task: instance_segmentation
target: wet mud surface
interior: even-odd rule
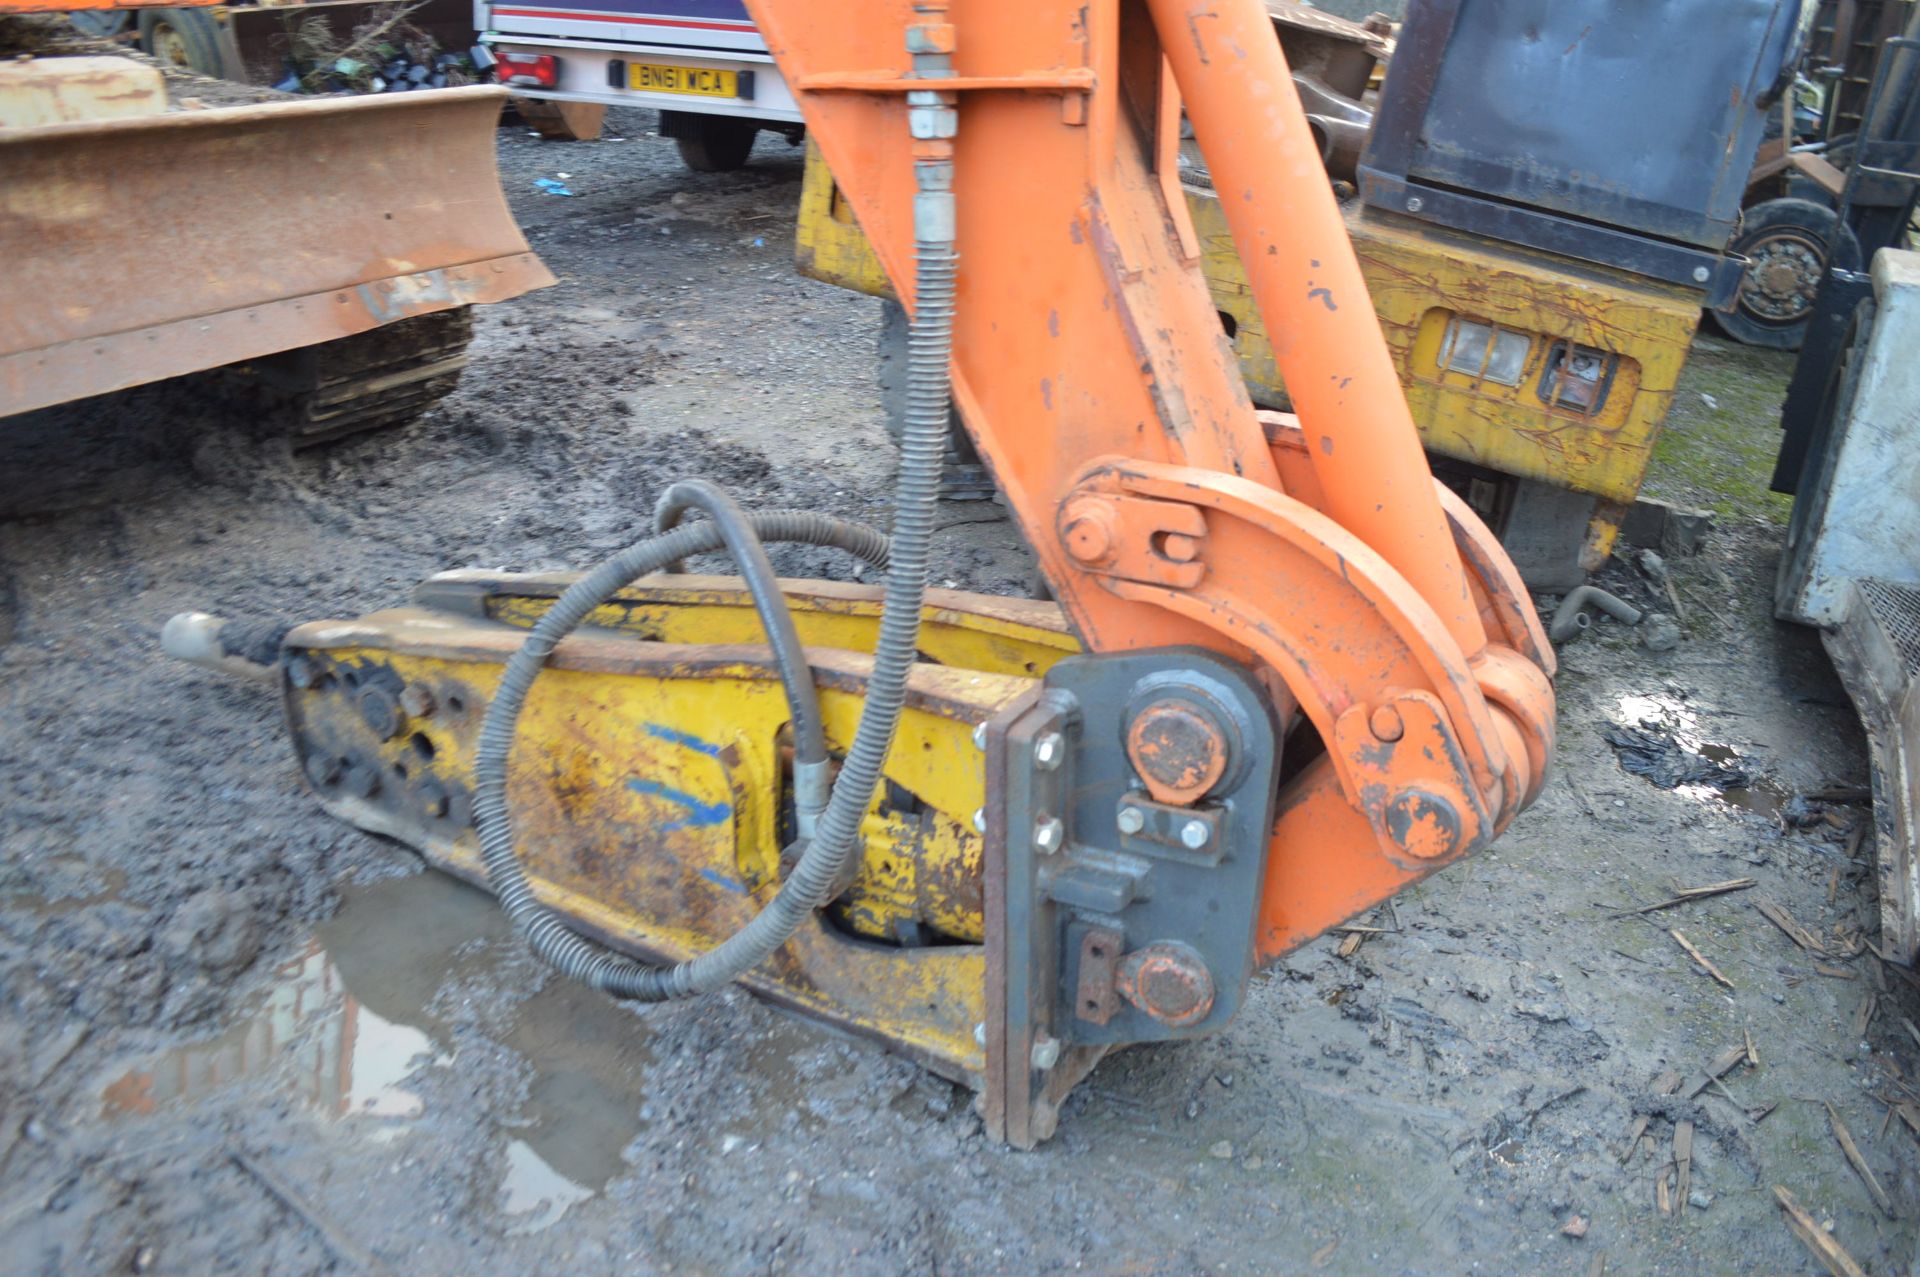
[[[1865,746],[1816,638],[1768,619],[1778,530],[1725,518],[1701,555],[1670,565],[1687,609],[1680,646],[1655,655],[1605,619],[1563,651],[1558,756],[1550,789],[1495,848],[1367,915],[1362,942],[1323,937],[1259,978],[1242,1017],[1217,1039],[1119,1052],[1074,1093],[1054,1142],[1028,1155],[987,1145],[965,1093],[878,1049],[789,1018],[737,993],[645,1010],[615,1005],[551,976],[521,950],[482,893],[427,873],[406,849],[328,820],[306,794],[267,690],[166,662],[155,645],[164,618],[184,608],[289,620],[353,615],[397,602],[416,579],[448,567],[582,568],[643,532],[655,493],[672,478],[711,476],[752,506],[821,508],[885,524],[892,464],[872,372],[878,305],[795,277],[790,244],[802,155],[771,139],[740,175],[688,175],[644,114],[613,115],[614,141],[568,146],[501,131],[502,176],[524,226],[561,285],[479,314],[475,360],[457,392],[412,430],[301,453],[180,404],[95,414],[73,433],[0,435],[0,1021],[0,1272],[764,1273],[1590,1273],[1721,1274],[1816,1271],[1781,1220],[1771,1187],[1785,1184],[1872,1273],[1908,1272],[1920,1195],[1915,1139],[1885,1107],[1913,1081],[1912,996],[1859,942],[1875,939],[1871,872],[1848,854],[1861,805],[1804,796],[1865,785]],[[987,592],[1022,592],[1031,569],[999,507],[975,502],[944,512],[935,579]],[[1649,731],[1745,776],[1746,785],[1656,784],[1621,767],[1610,728]],[[1825,1104],[1846,1123],[1897,1213],[1883,1213],[1836,1146]],[[1696,1092],[1712,1060],[1751,1035],[1757,1057]],[[839,570],[825,555],[783,548],[775,561],[791,575]],[[1755,885],[1636,914],[1693,886],[1751,878]],[[1603,583],[1651,603],[1655,586],[1620,563]],[[1809,953],[1756,907],[1766,899],[1827,950]],[[1716,984],[1669,932],[1682,933],[1734,986]],[[1684,1193],[1671,1169],[1681,1129],[1692,1130]],[[539,193],[538,177],[564,179],[577,199]]]

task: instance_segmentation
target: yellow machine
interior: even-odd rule
[[[1343,206],[1345,220],[1425,448],[1502,538],[1530,586],[1541,590],[1571,585],[1604,562],[1641,484],[1700,316],[1699,292],[1382,213],[1350,198]],[[1281,409],[1290,407],[1274,354],[1215,192],[1187,184],[1185,192],[1212,296],[1256,404]],[[874,296],[891,297],[885,274],[816,149],[809,148],[798,221],[797,256],[801,274]]]

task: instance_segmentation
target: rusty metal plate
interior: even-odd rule
[[[10,266],[0,277],[0,416],[347,336],[410,316],[509,298],[554,282],[515,225],[500,189],[493,137],[505,91],[476,87],[397,95],[280,103],[0,131],[0,253]]]

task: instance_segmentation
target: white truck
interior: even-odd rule
[[[674,138],[685,164],[698,171],[726,171],[744,166],[758,131],[772,129],[798,142],[803,130],[801,114],[741,0],[475,0],[475,26],[494,57],[496,81],[514,91],[530,124],[550,137],[595,137],[606,105],[652,107],[660,112],[662,134]]]

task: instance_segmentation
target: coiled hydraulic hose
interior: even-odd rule
[[[579,935],[534,897],[516,853],[505,793],[508,758],[524,701],[554,645],[618,590],[669,561],[722,548],[726,542],[718,522],[692,524],[629,547],[576,582],[549,608],[508,663],[484,723],[476,756],[474,814],[489,885],[512,922],[538,956],[566,974],[617,996],[653,1001],[716,989],[771,954],[817,903],[808,895],[837,880],[853,844],[849,838],[835,860],[833,845],[816,839],[771,904],[741,931],[710,953],[669,969],[649,967],[606,950]],[[888,539],[870,529],[817,514],[784,512],[748,517],[750,537],[836,546],[884,563],[890,557]]]
[[[705,480],[672,483],[657,501],[654,514],[656,532],[668,531],[688,509],[705,512],[715,525],[748,588],[784,686],[790,710],[794,748],[793,774],[797,831],[802,838],[812,838],[830,795],[829,762],[817,689],[791,612],[764,548],[743,511],[723,490]]]
[[[907,400],[882,615],[861,720],[813,835],[792,872],[766,907],[714,949],[670,968],[652,967],[610,952],[579,935],[535,899],[517,860],[506,803],[507,764],[519,715],[527,694],[556,643],[607,598],[637,577],[725,543],[735,550],[777,649],[794,630],[783,599],[776,610],[753,578],[766,560],[753,537],[742,534],[738,509],[708,485],[690,485],[663,498],[660,520],[667,523],[687,504],[700,504],[714,521],[677,528],[630,547],[593,570],[562,594],[508,662],[483,727],[476,759],[475,814],[489,884],[535,952],[565,973],[617,997],[653,1002],[715,990],[763,961],[831,897],[856,851],[859,830],[893,742],[917,648],[948,421],[956,266],[951,145],[942,140],[915,156],[916,287],[907,368]],[[929,90],[926,103],[910,103],[910,127],[915,139],[952,139],[958,126],[951,99]],[[807,539],[834,522],[807,515],[746,519],[760,539]],[[913,47],[914,72],[935,80],[952,74],[950,52]],[[799,717],[813,705],[795,677],[786,680],[799,734]],[[939,0],[923,0],[918,11],[945,11]]]
[[[892,539],[876,547],[869,532],[822,516],[794,513],[749,517],[746,521],[759,539],[860,545],[868,561],[886,560],[888,572],[879,634],[860,723],[813,838],[772,900],[742,928],[709,952],[669,968],[652,967],[611,952],[576,933],[534,897],[516,853],[506,798],[508,758],[525,699],[556,643],[618,590],[661,566],[719,548],[727,541],[719,521],[683,526],[630,547],[579,579],[544,614],[506,666],[483,727],[476,756],[474,813],[488,882],[508,916],[536,954],[565,974],[617,997],[651,1002],[713,991],[760,963],[793,934],[813,910],[826,902],[855,852],[859,828],[893,740],[917,646],[947,418],[955,255],[949,242],[921,245],[915,325],[909,342],[908,399]]]

